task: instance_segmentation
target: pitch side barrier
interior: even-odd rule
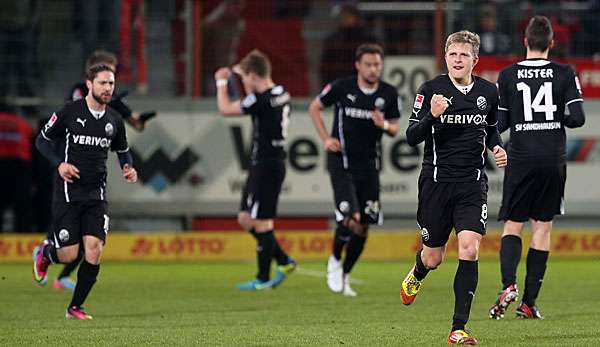
[[[147,128],[143,133],[132,132],[128,134],[130,147],[139,176],[139,184],[132,185],[125,184],[116,160],[109,160],[109,198],[112,215],[140,217],[165,217],[226,216],[235,215],[247,173],[251,134],[250,119],[243,117],[228,119],[219,116],[216,111],[197,112],[161,112],[161,116],[149,123]],[[284,216],[333,216],[332,192],[326,168],[324,151],[307,112],[303,109],[295,109],[292,114],[287,143],[287,174],[280,198],[279,215]],[[600,103],[586,103],[587,121],[583,128],[568,132],[568,171],[565,198],[566,216],[600,217],[600,185],[596,183],[600,168]],[[382,149],[381,200],[384,213],[387,217],[414,216],[416,210],[418,178],[423,147],[410,147],[403,136],[410,115],[404,111],[399,135],[394,138],[384,137]],[[503,172],[492,164],[488,166],[490,218],[495,218],[501,199]],[[326,111],[325,123],[331,125],[331,112]]]
[[[102,257],[103,261],[255,261],[255,240],[246,232],[225,232],[213,231],[197,233],[150,233],[146,234],[110,233],[105,251]],[[362,258],[369,260],[413,260],[416,250],[420,248],[420,235],[413,231],[403,230],[407,232],[385,231],[371,233]],[[552,232],[551,251],[552,257],[573,258],[600,258],[600,229],[590,229],[585,231],[570,229],[557,229]],[[279,242],[286,251],[300,261],[325,261],[329,256],[331,251],[332,233],[322,231],[287,231],[278,233]],[[14,235],[0,235],[0,263],[30,263],[33,249],[45,235]],[[484,259],[497,260],[501,235],[498,230],[493,230],[484,237],[480,247],[480,257]],[[448,257],[456,259],[457,239],[453,234],[448,244]],[[523,243],[529,245],[530,233],[525,233]],[[528,247],[523,247],[523,256],[526,252]]]

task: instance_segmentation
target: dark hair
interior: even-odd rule
[[[527,44],[530,49],[536,51],[544,52],[548,49],[553,38],[553,32],[551,24],[547,17],[538,15],[531,18],[529,22],[525,31],[525,36],[527,39]]]
[[[361,13],[360,11],[355,5],[351,4],[345,4],[340,6],[338,11],[339,11],[337,15],[338,17],[345,14],[346,15],[350,15],[357,18],[361,19]]]
[[[258,49],[255,49],[250,52],[241,60],[239,64],[240,68],[243,72],[247,74],[253,72],[260,77],[265,78],[270,77],[271,73],[271,65],[269,60],[267,56]]]
[[[85,67],[87,71],[91,66],[102,64],[109,65],[116,67],[118,62],[117,56],[114,54],[105,50],[96,50],[87,58]]]
[[[115,72],[112,67],[109,66],[105,64],[99,64],[91,66],[87,69],[86,74],[86,79],[90,81],[93,81],[100,72],[109,71],[113,73],[114,74]]]
[[[363,55],[366,54],[376,54],[380,55],[383,60],[384,55],[382,46],[378,44],[374,43],[365,43],[367,44],[362,44],[356,49],[355,56],[355,61],[360,61]]]

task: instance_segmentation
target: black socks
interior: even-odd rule
[[[91,264],[84,260],[81,264],[78,271],[77,282],[74,292],[72,300],[69,307],[74,306],[80,307],[84,302],[96,281],[98,273],[99,273],[100,265],[95,265]]]
[[[548,251],[543,251],[530,248],[527,257],[527,271],[525,283],[525,288],[522,301],[530,307],[535,306],[535,301],[540,291],[544,276],[549,253]]]
[[[422,249],[421,249],[417,251],[416,256],[415,266],[414,275],[416,279],[420,281],[424,279],[430,270],[426,268],[422,260],[421,255]]]
[[[349,241],[352,233],[350,229],[345,226],[339,223],[336,229],[333,241],[332,254],[338,261],[341,260],[344,247]]]
[[[53,244],[49,243],[44,247],[43,251],[43,255],[50,260],[51,263],[54,264],[60,263],[59,258],[58,260],[57,250]]]
[[[276,238],[275,242],[272,255],[273,259],[275,259],[277,264],[280,265],[284,265],[289,263],[290,261],[288,254],[282,249]]]
[[[459,265],[454,280],[454,285],[455,303],[452,328],[452,331],[457,330],[464,330],[466,324],[469,318],[471,304],[475,294],[478,280],[478,261],[459,260]]]
[[[354,233],[351,233],[347,248],[346,255],[343,265],[343,270],[344,274],[350,273],[353,267],[358,260],[363,251],[366,240],[366,236],[360,236]]]
[[[290,263],[290,259],[288,255],[281,247],[276,238],[275,240],[275,244],[273,250],[273,254],[272,252],[273,259],[275,259],[278,265],[285,265],[289,263]],[[255,229],[253,228],[249,230],[249,233],[253,235],[254,238],[258,241],[257,233]]]
[[[522,242],[520,237],[515,235],[507,235],[501,238],[500,255],[500,264],[503,287],[504,289],[511,285],[516,283],[516,274],[522,251]]]
[[[257,247],[257,251],[258,271],[257,278],[262,281],[268,281],[270,277],[270,273],[271,261],[275,247],[277,243],[272,230],[264,232],[256,232],[256,238],[258,243]]]

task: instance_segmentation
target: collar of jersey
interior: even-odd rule
[[[455,88],[465,95],[469,93],[473,86],[475,82],[475,80],[474,75],[472,83],[466,86],[460,86],[456,84],[455,83],[449,75],[448,76],[448,77],[450,81],[454,86]],[[466,92],[463,92],[463,90],[466,90]]]
[[[363,88],[359,86],[359,88],[364,95],[372,95],[376,92],[378,88],[371,89]]]
[[[534,67],[536,67],[543,66],[551,63],[547,60],[546,59],[536,58],[534,59],[529,59],[522,61],[516,64],[523,66]]]
[[[88,109],[92,116],[97,120],[101,119],[105,114],[106,112],[106,110],[104,110],[100,112],[92,110],[88,105]]]

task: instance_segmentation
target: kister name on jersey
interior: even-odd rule
[[[549,68],[545,68],[547,69],[518,69],[517,72],[517,78],[520,79],[544,78],[553,78],[553,69]]]

